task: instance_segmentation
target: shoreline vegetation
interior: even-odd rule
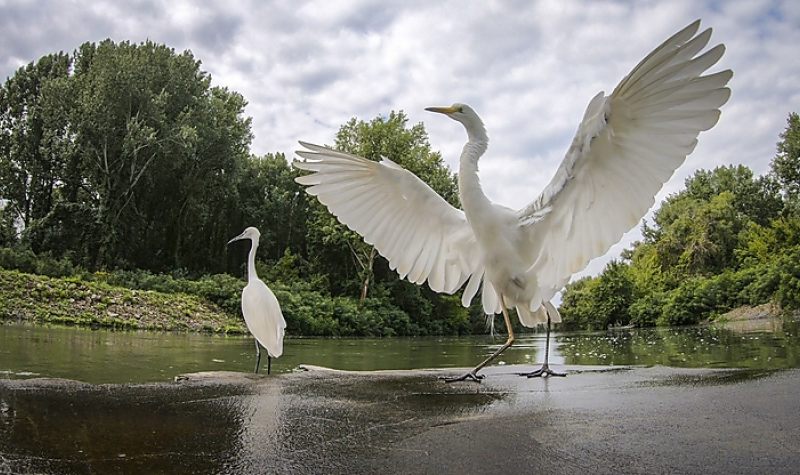
[[[0,269],[0,320],[23,322],[39,324],[55,324],[132,330],[184,331],[240,334],[247,331],[242,318],[224,311],[221,307],[198,296],[180,293],[167,293],[149,290],[137,290],[113,286],[103,282],[85,281],[78,277],[56,278]]]
[[[240,315],[230,311],[202,296],[181,292],[169,292],[133,289],[107,284],[108,277],[98,272],[91,281],[84,276],[51,277],[0,268],[0,322],[28,323],[40,325],[59,325],[120,330],[181,331],[227,334],[246,334],[244,322]],[[777,304],[768,303],[755,306],[743,305],[703,323],[772,319],[785,317],[788,313]],[[619,328],[635,328],[634,324]],[[307,336],[293,333],[293,337]]]
[[[234,334],[247,332],[240,308],[240,295],[246,281],[226,274],[210,275],[192,279],[140,271],[87,272],[73,268],[67,263],[23,253],[27,259],[8,249],[0,249],[0,323],[7,321],[88,326],[96,328],[137,329],[167,331],[191,331]],[[292,337],[363,337],[449,335],[466,334],[443,325],[447,320],[424,322],[380,299],[368,298],[359,304],[359,299],[326,295],[303,283],[288,285],[278,281],[269,283],[279,300]],[[468,324],[466,308],[459,323],[463,327]],[[16,259],[14,267],[8,263]]]

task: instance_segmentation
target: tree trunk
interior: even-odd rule
[[[369,256],[367,264],[364,268],[364,280],[362,285],[362,289],[359,302],[359,306],[363,305],[364,302],[367,296],[368,291],[369,283],[372,277],[373,272],[372,271],[374,259],[376,252],[375,248],[372,246]]]

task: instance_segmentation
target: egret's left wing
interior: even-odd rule
[[[314,173],[296,178],[297,183],[308,186],[306,191],[320,200],[338,220],[359,234],[381,254],[401,277],[418,284],[427,281],[431,289],[437,292],[453,293],[461,287],[468,278],[472,277],[465,293],[471,300],[483,275],[475,238],[462,211],[452,206],[415,175],[387,158],[377,162],[326,147],[300,142],[307,150],[295,152],[306,161],[293,161],[294,167]]]
[[[697,144],[698,133],[713,127],[719,118],[719,108],[729,99],[730,91],[725,85],[733,74],[730,70],[703,76],[704,72],[719,60],[725,50],[721,44],[698,56],[710,39],[711,29],[696,35],[699,25],[697,21],[675,34],[646,57],[623,79],[610,96],[606,97],[602,92],[592,99],[567,154],[550,183],[536,200],[517,214],[524,233],[531,266],[528,272],[536,276],[546,299],[565,285],[572,274],[584,268],[590,260],[603,254],[640,220],[654,203],[654,197]]]

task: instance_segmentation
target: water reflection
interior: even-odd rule
[[[374,473],[369,463],[383,464],[382,451],[372,448],[387,447],[428,428],[431,423],[450,423],[454,418],[471,417],[501,397],[470,385],[445,385],[428,376],[324,377],[301,374],[259,379],[241,384],[216,381],[205,384],[108,385],[100,386],[71,383],[0,381],[0,473],[282,473],[352,473],[353,460],[358,460],[365,473]]]
[[[241,451],[239,435],[244,417],[230,396],[240,391],[234,387],[159,388],[128,386],[106,387],[71,385],[57,388],[49,387],[11,388],[0,384],[0,407],[4,408],[0,416],[0,473],[159,473],[180,467],[187,473],[220,473],[233,455]]]
[[[132,383],[166,381],[181,373],[215,370],[250,372],[255,358],[250,337],[175,333],[94,331],[76,328],[7,325],[0,325],[0,378],[60,377],[94,383]],[[797,323],[768,320],[722,326],[555,333],[551,351],[552,364],[587,365],[661,365],[683,367],[729,367],[774,369],[800,367],[800,341]],[[291,371],[302,363],[348,370],[369,370],[468,367],[475,364],[502,344],[505,338],[484,336],[451,338],[335,339],[300,338],[287,340],[284,356],[273,362],[273,370],[279,373]],[[499,364],[535,364],[541,361],[545,344],[544,333],[523,336],[501,356]]]

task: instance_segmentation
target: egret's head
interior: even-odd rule
[[[460,103],[455,103],[448,107],[429,107],[424,110],[443,114],[463,124],[471,138],[486,139],[486,132],[482,121],[475,111],[468,105]]]
[[[229,244],[233,242],[246,239],[250,239],[254,242],[258,242],[260,237],[260,233],[258,229],[254,227],[248,227],[239,235],[231,239],[228,243]]]

